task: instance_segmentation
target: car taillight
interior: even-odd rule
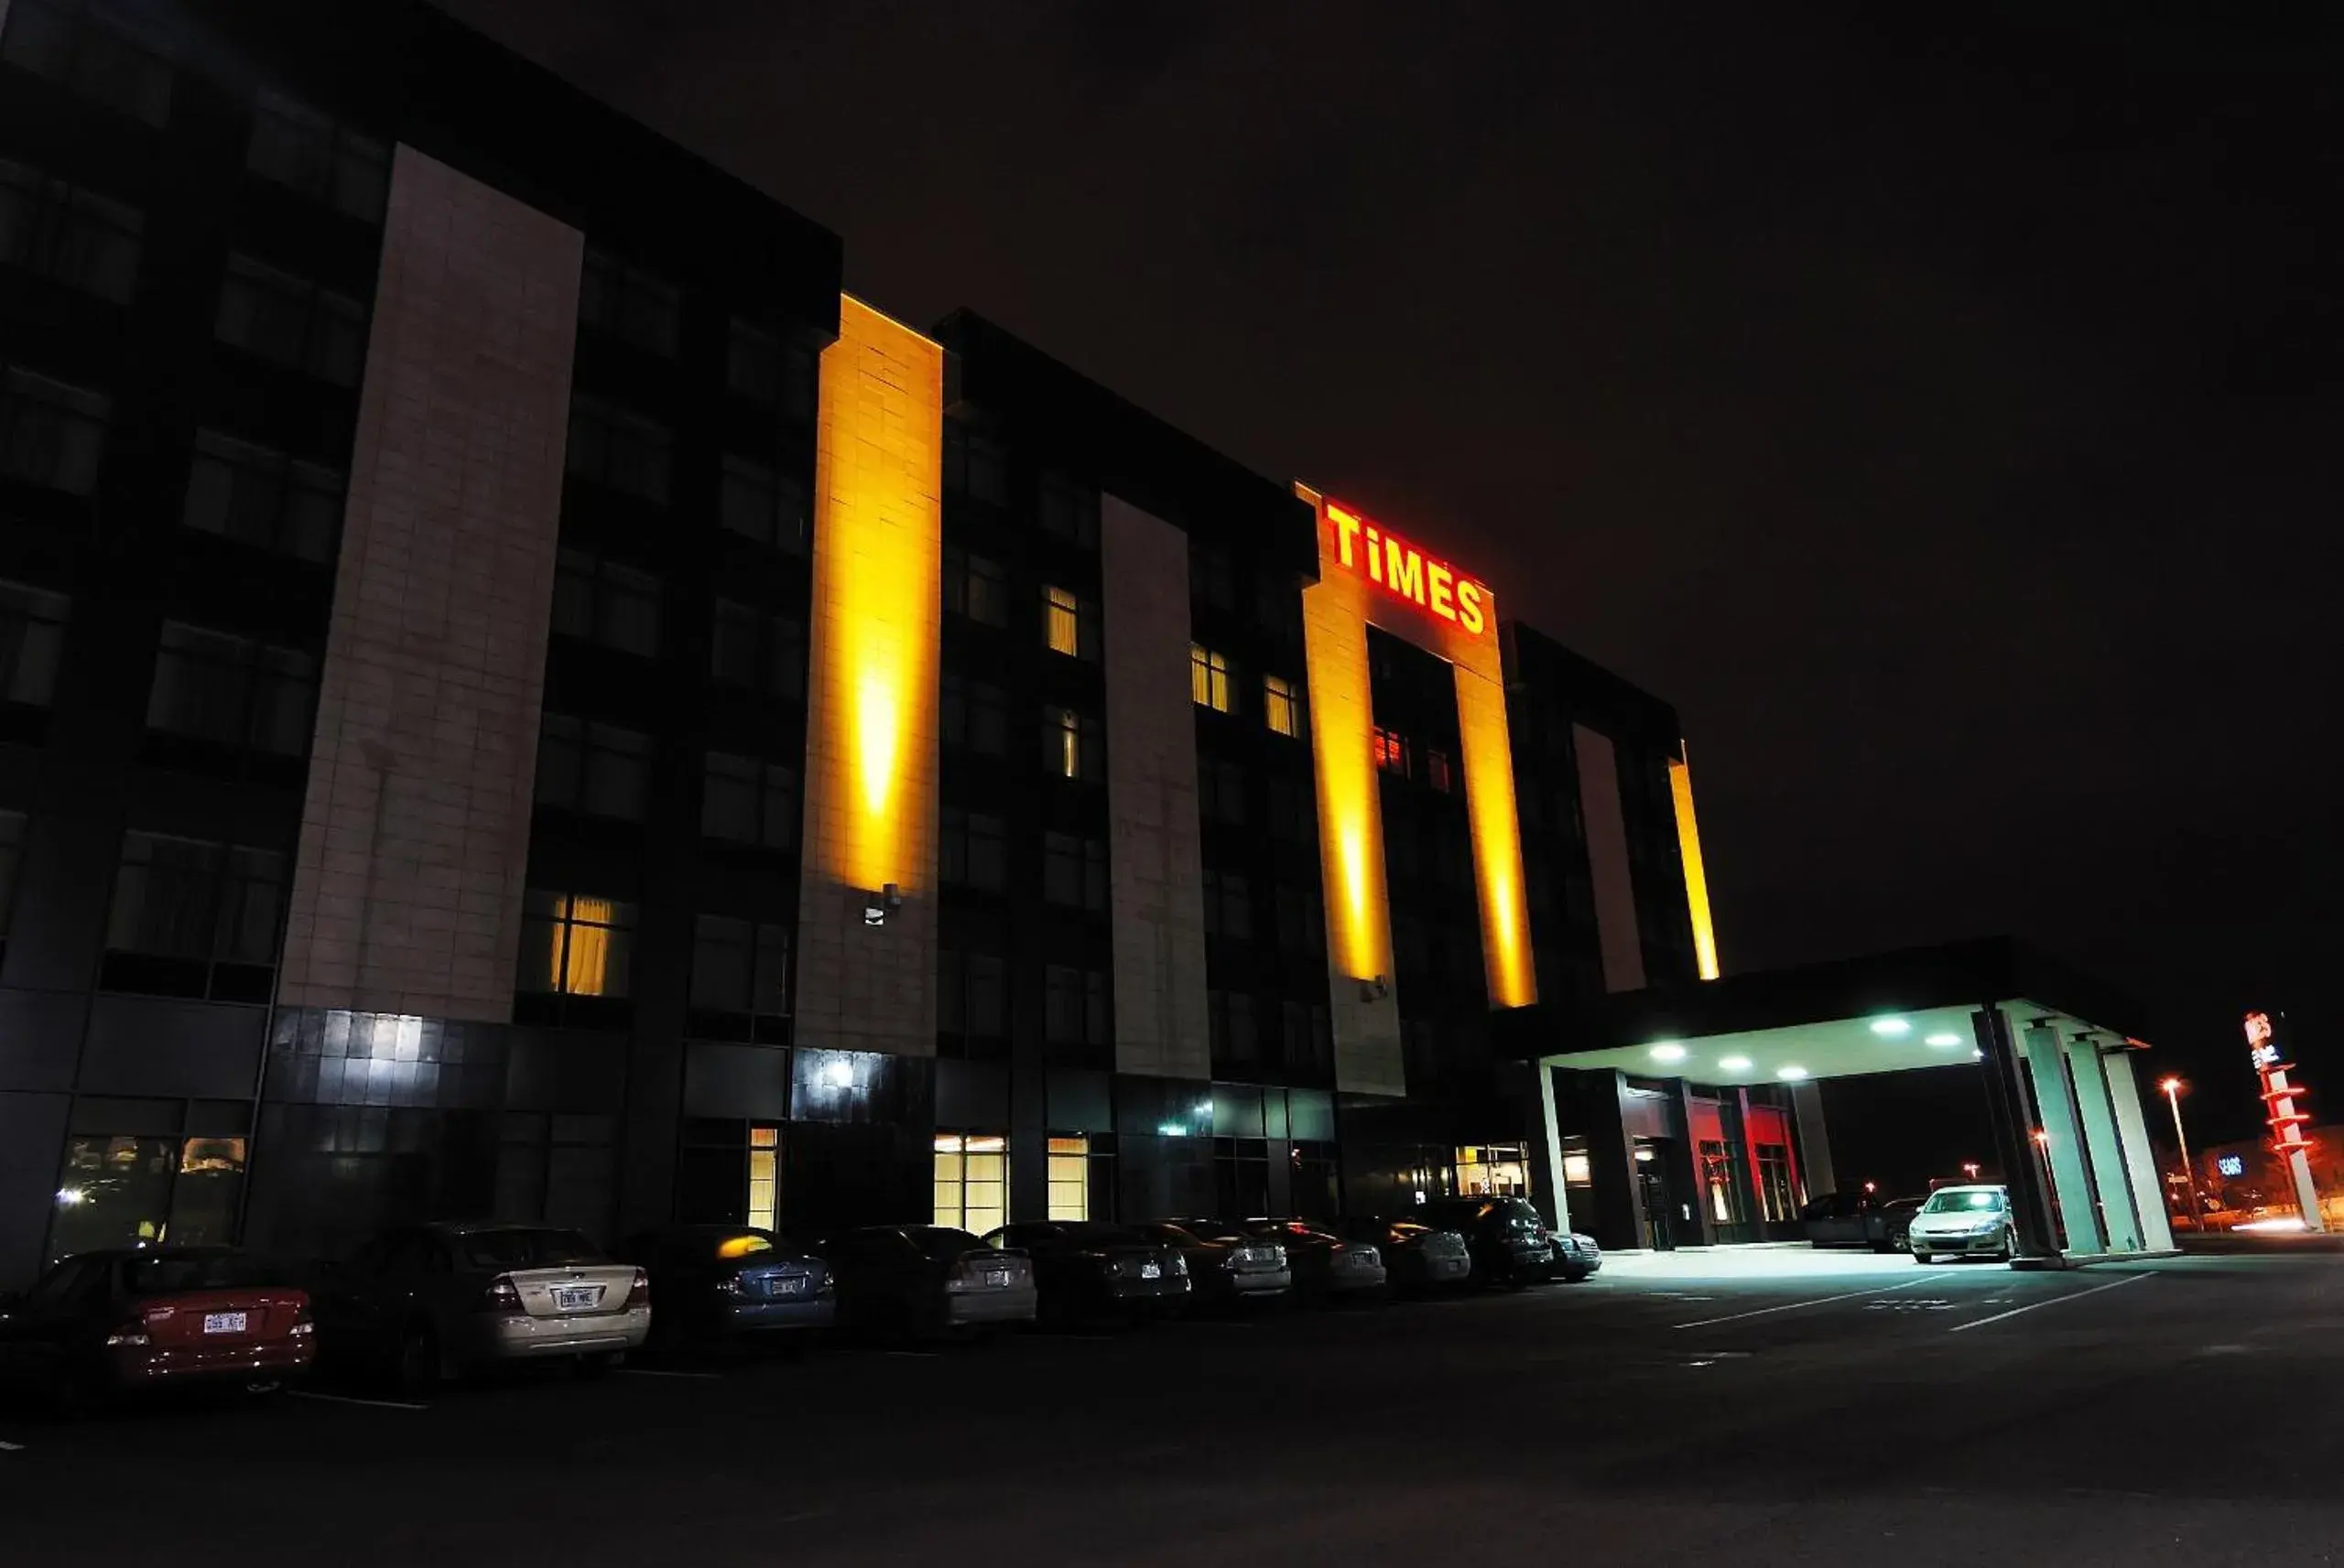
[[[650,1281],[646,1271],[640,1268],[635,1270],[628,1295],[624,1304],[627,1309],[648,1307],[651,1303],[651,1292]]]
[[[745,1282],[741,1275],[737,1272],[727,1275],[714,1286],[718,1293],[737,1298],[746,1295]]]
[[[518,1314],[525,1310],[517,1287],[509,1275],[500,1275],[494,1281],[476,1303],[476,1311],[485,1313]]]
[[[288,1336],[296,1337],[305,1337],[312,1336],[315,1331],[315,1325],[305,1311],[298,1316],[288,1331]]]
[[[110,1347],[146,1346],[150,1343],[143,1319],[134,1318],[121,1325],[108,1336],[105,1344]]]

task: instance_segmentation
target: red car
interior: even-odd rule
[[[255,1393],[269,1392],[310,1365],[315,1345],[307,1293],[285,1282],[287,1271],[229,1249],[157,1248],[87,1252],[61,1260],[22,1295],[0,1298],[0,1380],[37,1389],[71,1405],[119,1393],[169,1385],[240,1386]]]

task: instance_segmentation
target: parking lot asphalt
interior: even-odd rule
[[[1619,1258],[1586,1284],[1077,1336],[1018,1334],[979,1346],[831,1347],[805,1358],[627,1369],[599,1381],[545,1375],[452,1390],[420,1407],[371,1388],[320,1387],[255,1408],[180,1402],[61,1425],[0,1409],[0,1563],[71,1564],[667,1563],[1385,1563],[1496,1553],[1526,1563],[1951,1563],[2315,1564],[2344,1552],[2344,1258],[2195,1258],[2058,1273],[1796,1250]]]

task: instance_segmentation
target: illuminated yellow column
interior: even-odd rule
[[[850,297],[841,300],[839,339],[821,355],[815,493],[807,754],[796,1013],[798,1040],[808,1046],[931,1055],[935,1048],[935,911],[943,351],[936,342]]]
[[[1455,665],[1463,768],[1490,1002],[1493,1008],[1521,1008],[1536,1000],[1505,695],[1493,639],[1485,658]],[[1492,602],[1490,621],[1496,623]]]
[[[1380,802],[1373,757],[1373,711],[1366,642],[1368,580],[1329,562],[1324,503],[1316,493],[1297,484],[1297,493],[1318,507],[1321,577],[1303,594],[1306,656],[1329,942],[1331,1022],[1337,1088],[1344,1091],[1398,1095],[1405,1089],[1398,1008],[1394,992]]]
[[[1719,979],[1720,968],[1689,775],[1688,761],[1671,761],[1670,780],[1698,975],[1704,981]]]

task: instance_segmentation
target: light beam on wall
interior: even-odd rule
[[[1668,767],[1698,975],[1704,980],[1717,979],[1720,973],[1691,788],[1687,761],[1672,761]]]

